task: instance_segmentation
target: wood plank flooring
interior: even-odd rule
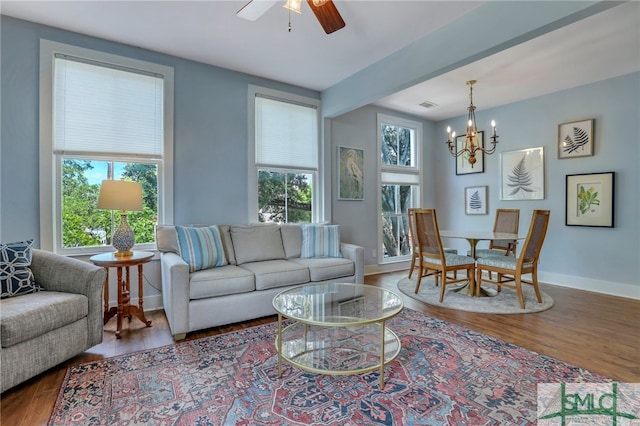
[[[407,307],[437,318],[478,331],[610,377],[618,381],[640,383],[640,301],[547,285],[541,285],[541,289],[554,298],[555,306],[551,309],[537,314],[491,315],[456,311],[425,304],[407,297],[398,291]],[[129,324],[125,323],[122,339],[115,339],[115,317],[105,326],[104,341],[87,352],[0,395],[0,424],[24,426],[46,425],[68,366],[123,354],[167,345],[173,342],[163,311],[147,312],[147,318],[152,320],[152,327],[148,328],[135,319]],[[277,317],[273,316],[188,334],[187,339],[196,339],[275,321]],[[406,272],[365,276],[365,283],[397,291],[397,281],[406,276]]]

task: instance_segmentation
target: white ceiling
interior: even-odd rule
[[[307,5],[303,3],[302,14],[291,13],[292,32],[288,31],[289,11],[277,4],[254,22],[241,19],[235,15],[248,1],[11,1],[1,0],[0,8],[2,14],[144,48],[320,91],[326,89],[377,61],[446,25],[484,3],[480,1],[334,1],[346,23],[346,27],[330,35],[325,34]],[[423,83],[380,100],[375,104],[437,120],[464,114],[468,103],[467,80],[475,79],[479,82],[474,88],[474,100],[479,109],[500,105],[640,70],[640,2],[632,1]],[[426,100],[439,106],[430,110],[417,105]]]

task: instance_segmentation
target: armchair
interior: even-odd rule
[[[0,392],[3,392],[69,359],[102,341],[103,335],[103,318],[102,295],[105,277],[104,269],[82,261],[45,251],[34,249],[30,266],[37,284],[43,290],[32,293],[0,299],[0,371],[1,383]]]

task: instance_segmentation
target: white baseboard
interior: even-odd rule
[[[615,296],[640,300],[640,284],[610,282],[583,277],[550,272],[538,271],[538,278],[541,283],[570,288],[600,293]],[[365,265],[364,272],[365,275],[370,275],[388,272],[395,272],[404,270],[408,270],[409,262],[399,262],[395,263],[376,265]]]
[[[538,276],[539,281],[546,284],[594,292],[610,295],[640,300],[640,284],[620,283],[605,281],[588,278],[556,273],[539,271]]]

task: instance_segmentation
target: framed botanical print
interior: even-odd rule
[[[501,153],[501,200],[537,200],[544,199],[544,147],[536,147]]]
[[[558,126],[558,158],[561,159],[592,156],[594,152],[594,119],[586,119],[586,120],[563,123]]]
[[[456,158],[456,175],[470,174],[475,173],[484,173],[484,157],[485,155],[483,151],[477,151],[475,156],[476,160],[475,164],[470,164],[468,160],[470,155],[466,152]],[[455,139],[456,152],[460,152],[464,147],[466,135],[459,135]],[[484,131],[480,131],[477,133],[476,140],[478,146],[484,148]]]
[[[472,187],[465,187],[465,214],[470,215],[484,215],[488,214],[487,201],[487,186],[476,186]]]
[[[566,218],[565,225],[570,226],[614,227],[614,206],[615,172],[607,172],[605,173],[577,174],[566,176]]]

